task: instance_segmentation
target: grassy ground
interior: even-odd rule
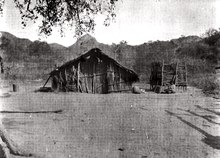
[[[174,94],[157,94],[150,92],[138,95],[132,94],[107,94],[103,95],[93,94],[67,93],[36,93],[32,91],[40,85],[35,86],[20,86],[19,92],[13,94],[8,98],[1,98],[1,110],[19,110],[24,111],[57,110],[62,109],[64,113],[58,114],[0,114],[3,124],[9,135],[21,148],[46,158],[66,158],[70,157],[75,158],[126,158],[140,158],[143,156],[150,157],[169,158],[173,157],[180,158],[199,158],[203,157],[212,158],[216,158],[220,156],[219,140],[209,141],[204,141],[212,137],[220,135],[219,130],[220,124],[219,115],[201,108],[208,108],[218,113],[219,101],[208,97],[204,97],[198,89],[191,88],[187,92],[181,92]],[[202,106],[200,108],[196,105]]]

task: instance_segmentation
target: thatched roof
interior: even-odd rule
[[[101,50],[97,48],[94,48],[90,50],[86,53],[80,56],[79,57],[69,61],[64,64],[58,68],[58,69],[51,72],[50,75],[54,75],[57,71],[60,71],[65,68],[71,66],[75,64],[77,64],[81,61],[87,60],[86,59],[87,57],[91,55],[101,56],[106,58],[116,65],[121,69],[126,72],[130,75],[133,81],[139,81],[139,77],[138,76],[133,70],[129,69],[124,66],[123,66],[120,64],[115,60],[110,57],[102,52]]]

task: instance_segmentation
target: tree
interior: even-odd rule
[[[53,27],[58,26],[60,30],[62,36],[64,32],[64,25],[70,27],[75,26],[75,35],[78,37],[85,32],[90,32],[94,31],[95,23],[94,19],[96,15],[103,15],[106,17],[104,21],[104,26],[108,26],[112,20],[114,20],[116,16],[115,12],[116,2],[119,0],[14,0],[14,3],[17,9],[19,9],[21,15],[22,23],[24,27],[27,25],[27,21],[33,21],[35,22],[38,18],[41,22],[41,25],[39,27],[40,34],[51,35]],[[0,0],[0,13],[3,14],[3,7],[5,0]]]
[[[205,43],[206,43],[210,45],[211,46],[215,45],[218,41],[220,38],[220,30],[216,30],[216,29],[211,28],[207,30],[204,35],[205,39],[204,37]]]
[[[123,40],[119,42],[121,43],[118,45],[125,46],[129,43],[127,41]]]

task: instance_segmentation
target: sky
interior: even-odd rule
[[[96,17],[96,25],[95,32],[90,34],[96,38],[100,42],[107,44],[118,43],[123,40],[127,41],[131,45],[138,45],[149,41],[164,40],[168,40],[182,36],[195,35],[201,36],[208,28],[213,28],[217,29],[220,28],[220,0],[120,0],[117,4],[117,12],[116,22],[112,23],[108,28],[103,25],[103,16]],[[6,31],[13,34],[18,37],[23,38],[27,38],[31,40],[39,40],[46,41],[49,43],[58,43],[67,46],[71,45],[77,40],[74,37],[74,31],[68,30],[65,31],[65,37],[61,37],[56,28],[54,30],[51,36],[44,38],[38,36],[38,23],[29,23],[27,27],[23,29],[21,25],[20,16],[18,10],[13,5],[12,0],[5,0],[6,2],[3,15],[0,19],[0,31]]]

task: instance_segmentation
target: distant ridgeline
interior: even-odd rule
[[[168,41],[160,41],[150,42],[135,46],[128,45],[127,42],[122,42],[118,44],[107,45],[100,43],[94,38],[88,34],[78,39],[76,43],[68,47],[65,47],[58,44],[49,44],[45,42],[35,41],[33,42],[27,39],[18,38],[11,34],[6,32],[1,32],[2,35],[0,39],[0,54],[2,57],[5,64],[4,68],[6,78],[27,79],[37,79],[41,78],[46,79],[49,73],[54,70],[54,65],[60,66],[68,61],[76,58],[93,48],[98,48],[111,58],[119,62],[126,67],[135,71],[139,76],[141,82],[149,83],[152,62],[162,62],[163,59],[166,64],[185,60],[187,66],[188,74],[188,84],[196,84],[196,79],[200,79],[203,74],[215,74],[215,68],[219,59],[220,42],[217,39],[215,43],[207,43],[207,41],[202,38],[195,36],[182,37]]]

